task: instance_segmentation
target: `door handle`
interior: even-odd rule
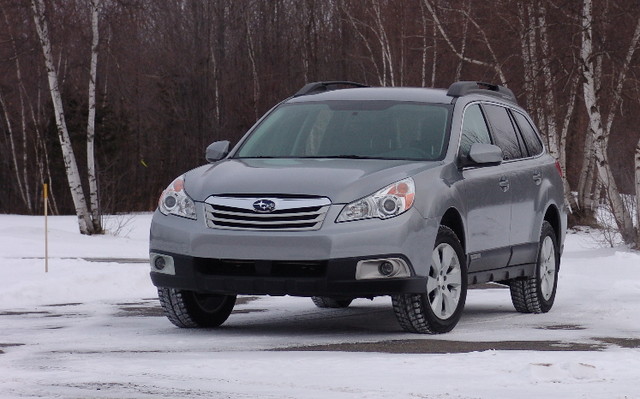
[[[540,185],[542,181],[542,175],[540,171],[538,169],[536,172],[535,170],[532,176],[532,177],[536,185]]]
[[[510,184],[510,183],[507,177],[503,176],[504,177],[501,177],[499,181],[499,185],[501,188],[503,192],[507,192],[509,190]]]

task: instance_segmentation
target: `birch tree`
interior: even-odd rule
[[[640,250],[640,140],[639,140],[636,147],[635,152],[635,160],[634,164],[635,178],[635,187],[636,207],[635,205],[636,213],[636,227],[635,248]]]
[[[96,95],[96,82],[99,38],[99,6],[100,0],[91,0],[90,6],[91,10],[92,41],[91,48],[90,75],[89,81],[88,102],[87,141],[87,171],[90,194],[90,205],[92,228],[94,235],[103,231],[99,203],[97,177],[94,146],[95,138]]]
[[[595,61],[595,52],[593,44],[593,31],[594,21],[592,0],[584,0],[581,17],[582,39],[580,58],[584,80],[583,87],[583,92],[586,109],[589,119],[589,129],[593,142],[593,154],[595,158],[599,178],[604,188],[618,229],[625,243],[632,244],[636,241],[632,217],[621,196],[610,165],[607,152],[611,128],[622,101],[622,91],[631,62],[640,38],[640,19],[637,20],[636,26],[623,62],[617,73],[616,81],[613,90],[613,98],[610,105],[608,116],[604,118],[602,114],[602,92],[597,90],[599,82],[602,78],[602,69],[597,67]]]
[[[51,98],[53,104],[58,136],[62,151],[65,170],[79,225],[80,232],[83,234],[94,234],[93,226],[87,205],[77,164],[68,132],[58,80],[58,74],[53,58],[52,49],[47,22],[45,16],[45,8],[43,0],[32,0],[31,3],[34,14],[34,20],[38,36],[42,49],[46,68]]]

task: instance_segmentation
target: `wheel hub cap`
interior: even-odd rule
[[[556,276],[556,261],[554,244],[552,238],[548,236],[543,240],[540,256],[540,288],[544,299],[549,300],[553,294]]]
[[[444,320],[452,316],[456,309],[461,296],[461,268],[459,259],[455,251],[452,246],[446,243],[442,243],[433,250],[432,257],[432,262],[427,280],[427,297],[432,310],[437,317]]]

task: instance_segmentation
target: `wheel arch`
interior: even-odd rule
[[[460,214],[456,208],[450,207],[444,214],[441,219],[440,224],[449,227],[455,233],[462,246],[464,252],[466,255],[466,240],[464,224],[462,218]]]
[[[543,221],[546,221],[551,224],[555,234],[558,241],[557,245],[560,245],[560,241],[562,238],[561,232],[562,226],[560,217],[560,213],[557,207],[552,203],[547,209],[544,216]]]

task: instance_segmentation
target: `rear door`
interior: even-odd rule
[[[533,245],[532,235],[538,237],[536,226],[538,217],[535,204],[538,194],[541,177],[538,162],[535,158],[529,156],[528,150],[519,130],[514,122],[514,116],[508,108],[493,104],[482,104],[487,116],[491,127],[491,131],[496,144],[503,150],[504,156],[503,166],[505,167],[511,193],[510,209],[511,209],[509,245],[512,251],[509,264],[514,265],[531,262],[531,257],[535,257],[537,245]],[[537,237],[534,243],[537,244]]]
[[[546,170],[547,174],[549,168],[544,165],[548,162],[545,157],[541,157],[543,150],[543,146],[529,119],[521,113],[515,110],[510,111],[516,132],[520,135],[526,151],[526,156],[520,163],[518,172],[522,183],[522,195],[518,198],[514,198],[512,205],[512,232],[511,243],[513,247],[512,264],[532,263],[536,261],[538,243],[540,235],[540,228],[543,216],[545,199],[541,197],[542,184]]]

